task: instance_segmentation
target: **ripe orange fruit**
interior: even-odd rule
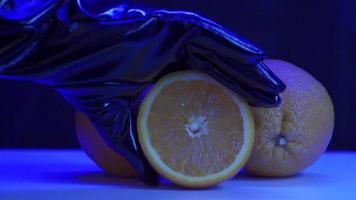
[[[127,160],[111,149],[108,146],[92,124],[90,120],[83,114],[78,111],[76,113],[76,131],[78,140],[83,151],[101,168],[107,173],[115,176],[124,177],[136,177],[136,173]]]
[[[331,139],[334,125],[334,114],[332,102],[326,90],[323,85],[309,74],[301,69],[287,62],[276,60],[266,60],[264,63],[286,84],[287,88],[285,92],[281,94],[282,104],[276,108],[253,108],[256,130],[256,136],[254,148],[250,158],[244,169],[251,174],[263,176],[289,176],[297,173],[309,166],[319,158],[321,154],[325,151]]]
[[[183,187],[201,188],[215,185],[235,175],[246,162],[252,149],[254,138],[254,126],[252,117],[249,107],[243,99],[233,92],[226,88],[206,74],[192,71],[184,71],[170,74],[159,80],[145,98],[139,110],[138,123],[138,131],[139,141],[146,157],[150,163],[162,176]]]

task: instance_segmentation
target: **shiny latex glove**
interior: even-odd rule
[[[137,172],[141,180],[153,185],[158,183],[157,175],[144,157],[137,139],[136,128],[137,109],[140,100],[157,79],[170,72],[187,69],[199,70],[207,73],[227,87],[244,97],[251,105],[267,107],[279,106],[280,100],[279,95],[286,87],[262,62],[265,58],[263,51],[244,39],[209,20],[191,12],[148,9],[140,7],[136,4],[105,0],[101,1],[56,1],[50,0],[44,1],[6,0],[0,2],[0,78],[28,80],[51,86],[78,109],[87,115],[110,147],[127,159]]]

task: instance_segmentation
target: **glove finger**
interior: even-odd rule
[[[218,81],[243,97],[248,101],[250,105],[256,106],[267,107],[277,107],[280,103],[280,98],[278,93],[264,91],[254,87],[250,84],[246,84],[245,82],[241,81],[237,81],[236,77],[233,77],[223,71],[218,67],[214,66],[204,57],[194,56],[190,58],[189,57],[187,65],[191,68],[202,71],[206,72]]]
[[[285,86],[281,80],[276,76],[261,62],[266,57],[262,55],[250,54],[243,53],[240,48],[227,43],[224,41],[218,41],[213,38],[203,36],[199,36],[190,41],[187,47],[192,56],[199,57],[206,60],[211,63],[212,67],[216,67],[228,75],[234,80],[240,82],[245,85],[249,85],[256,90],[277,94],[285,90]]]
[[[281,100],[279,95],[274,93],[270,93],[252,88],[247,85],[245,85],[241,84],[233,79],[228,75],[221,71],[217,68],[211,68],[209,72],[210,75],[218,81],[233,91],[244,97],[248,102],[251,106],[262,107],[275,107],[281,104]]]
[[[115,119],[114,124],[109,124],[105,127],[99,127],[98,130],[102,130],[100,132],[103,138],[106,139],[107,144],[115,151],[126,158],[134,168],[137,173],[140,180],[150,185],[156,185],[159,183],[158,176],[154,169],[150,165],[144,155],[139,145],[138,137],[137,136],[136,119],[130,109],[125,112],[121,112],[117,114],[123,119]]]

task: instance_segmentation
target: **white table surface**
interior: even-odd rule
[[[200,199],[208,200],[213,199],[335,199],[356,199],[356,152],[329,152],[325,154],[313,165],[297,176],[279,179],[263,178],[257,178],[241,173],[234,178],[213,188],[202,190],[188,190],[179,188],[165,181],[158,187],[149,187],[136,180],[115,178],[104,174],[82,151],[76,150],[12,150],[0,149],[0,200],[15,199],[64,199],[94,199],[98,200],[115,199],[185,199],[189,200]]]

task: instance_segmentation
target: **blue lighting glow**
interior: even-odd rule
[[[353,199],[356,182],[354,169],[356,168],[356,154],[352,152],[329,152],[323,155],[320,160],[299,175],[286,178],[257,178],[241,173],[234,178],[215,187],[204,190],[185,190],[175,186],[165,179],[161,179],[160,187],[150,187],[135,179],[126,179],[104,174],[100,168],[81,151],[77,150],[22,150],[14,149],[10,150],[2,149],[0,153],[0,199],[53,199],[54,192],[60,194],[62,199],[67,199],[73,197],[83,197],[83,199],[117,199],[128,196],[132,199],[144,199],[150,196],[156,199],[234,199],[238,198],[249,199]]]
[[[4,18],[8,20],[22,20],[30,18],[35,15],[36,15],[36,17],[42,16],[41,12],[44,13],[55,5],[56,0],[34,0],[30,1],[26,0],[14,0],[10,1],[0,1],[0,18]],[[33,18],[32,21],[34,20]]]
[[[126,9],[125,6],[126,5],[118,5],[118,6],[105,11],[100,13],[94,13],[87,11],[89,10],[85,8],[81,2],[81,0],[77,0],[77,3],[81,11],[86,15],[93,18],[100,18],[98,17],[108,16],[113,19],[118,19]]]
[[[77,3],[81,11],[86,15],[93,18],[108,17],[111,19],[116,20],[120,19],[127,14],[136,14],[136,17],[138,13],[140,15],[138,16],[143,16],[143,17],[147,15],[146,11],[136,8],[131,8],[126,4],[119,4],[108,9],[102,12],[96,13],[95,13],[88,11],[82,3],[81,0],[77,0]]]
[[[138,9],[134,8],[136,9],[130,9],[126,12],[131,13],[138,13],[142,15],[142,16],[146,16],[147,15],[146,11],[141,10],[143,9]]]

